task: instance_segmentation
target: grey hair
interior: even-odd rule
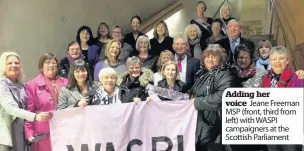
[[[195,28],[196,29],[198,33],[198,36],[200,39],[201,35],[201,31],[199,27],[195,24],[192,24],[188,25],[185,29],[184,35],[186,35],[188,40],[188,33],[191,28]]]
[[[5,69],[6,67],[7,58],[11,56],[14,56],[18,58],[20,65],[20,73],[18,77],[17,76],[17,81],[20,83],[22,83],[22,81],[24,77],[23,72],[21,68],[21,62],[20,57],[17,53],[13,52],[3,52],[0,57],[0,77],[6,77]]]
[[[139,48],[139,42],[142,41],[147,41],[148,43],[148,50],[152,49],[151,48],[150,40],[147,36],[143,35],[142,35],[138,37],[136,41],[136,49],[138,52]]]
[[[274,46],[276,47],[272,47],[269,53],[269,57],[275,53],[284,54],[285,54],[287,58],[288,56],[288,51],[285,47],[281,46]]]
[[[141,65],[139,66],[142,67],[142,63],[138,57],[134,56],[132,57],[130,57],[127,59],[125,64],[127,69],[129,68],[129,66],[136,64],[137,64]]]
[[[103,78],[108,75],[114,75],[116,78],[117,81],[118,75],[117,73],[113,68],[107,67],[105,68],[104,68],[101,70],[100,71],[98,76],[100,80],[101,83],[103,83]]]
[[[228,21],[227,25],[230,23],[234,22],[238,23],[239,26],[241,26],[240,20],[239,22],[237,19],[230,19],[232,20]]]
[[[232,6],[228,3],[226,3],[221,7],[220,12],[220,17],[222,18],[223,17],[222,14],[222,9],[227,8],[230,10],[230,17],[232,14]]]
[[[175,36],[173,41],[173,45],[176,41],[176,40],[181,38],[184,39],[187,44],[188,44],[188,40],[187,36],[184,35],[186,34],[179,34]]]

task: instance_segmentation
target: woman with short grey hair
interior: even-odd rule
[[[96,90],[95,94],[92,99],[92,105],[104,105],[117,104],[121,103],[120,97],[119,94],[119,88],[116,83],[117,83],[118,75],[116,71],[113,68],[107,67],[100,70],[99,75],[99,77],[101,84],[97,90]]]
[[[201,38],[201,32],[200,28],[196,25],[194,24],[190,24],[185,28],[185,32],[183,33],[187,36],[187,40],[189,44],[190,49],[188,54],[193,57],[201,61],[202,63],[202,49],[204,46],[202,47]]]
[[[148,94],[146,90],[146,86],[149,84],[153,84],[153,75],[154,73],[150,70],[142,66],[140,59],[134,56],[129,58],[128,58],[126,62],[126,66],[127,72],[118,77],[118,82],[117,82],[120,88],[120,95],[122,103],[145,101],[148,97]]]
[[[158,56],[153,57],[150,53],[149,51],[151,50],[151,45],[148,37],[144,35],[141,36],[139,36],[136,42],[136,50],[138,51],[133,51],[136,53],[134,53],[130,56],[135,56],[139,58],[142,63],[143,67],[150,69],[154,72],[156,72],[157,68],[156,64]]]
[[[265,88],[284,88],[293,87],[294,82],[299,80],[298,79],[297,75],[296,77],[295,71],[294,73],[289,66],[288,51],[285,47],[281,46],[275,46],[277,47],[272,47],[272,48],[269,53],[270,64],[272,67],[264,77],[263,75],[262,81],[260,87]],[[285,150],[286,151],[300,151],[300,145],[267,145],[269,151]],[[303,85],[299,87],[303,87]]]

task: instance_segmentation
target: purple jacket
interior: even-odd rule
[[[292,79],[292,87],[295,88],[304,88],[304,79],[297,79],[299,78],[295,75]]]

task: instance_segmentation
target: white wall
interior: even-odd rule
[[[67,44],[75,39],[78,28],[83,25],[89,25],[95,35],[98,24],[102,21],[106,22],[111,26],[118,24],[122,26],[126,31],[130,31],[130,18],[135,15],[138,15],[142,17],[143,21],[173,2],[176,0],[99,0],[0,0],[0,16],[1,20],[0,25],[0,53],[7,51],[14,51],[21,55],[23,70],[24,68],[27,79],[34,77],[38,72],[38,60],[41,55],[48,52],[52,52],[60,59],[65,56]]]

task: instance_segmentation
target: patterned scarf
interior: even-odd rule
[[[68,58],[69,63],[71,63],[76,60],[80,59],[84,59],[85,57],[82,53],[78,58],[74,59],[72,57],[68,55],[66,55],[67,60]]]
[[[51,97],[53,102],[53,106],[56,107],[58,103],[58,97],[59,93],[58,92],[60,91],[58,91],[60,88],[57,83],[58,77],[55,78],[55,80],[49,80],[49,79],[45,77],[45,79],[46,85],[50,92]]]
[[[287,87],[291,87],[292,85],[292,77],[295,75],[289,67],[287,66],[282,72],[280,75],[279,80],[279,81],[276,80],[276,76],[278,76],[278,75],[274,73],[273,69],[270,70],[263,78],[261,83],[261,87],[267,87],[265,88],[273,87],[282,88]]]
[[[194,40],[188,39],[189,45],[192,46],[196,46],[194,45],[199,44],[200,40],[199,36],[198,38],[197,36]]]
[[[251,64],[248,68],[244,69],[239,68],[241,67],[235,66],[235,71],[238,77],[244,79],[248,79],[253,77],[256,73],[256,69],[253,63],[252,66]]]

